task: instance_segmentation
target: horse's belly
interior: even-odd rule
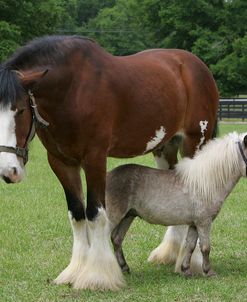
[[[193,210],[190,203],[180,197],[181,198],[177,197],[179,198],[168,200],[162,200],[159,202],[154,202],[150,199],[149,203],[143,203],[139,205],[137,211],[139,216],[144,220],[152,224],[167,225],[165,226],[174,225],[190,224],[194,221],[192,219],[193,214]],[[180,203],[180,198],[182,199]]]
[[[151,224],[164,225],[164,226],[179,225],[189,225],[193,222],[191,218],[191,215],[186,215],[185,212],[182,216],[178,214],[174,213],[176,215],[158,215],[154,217],[145,215],[139,217]]]

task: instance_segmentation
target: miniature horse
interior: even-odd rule
[[[129,272],[129,268],[125,260],[122,248],[122,243],[128,229],[136,216],[152,224],[171,225],[188,225],[185,254],[182,261],[181,270],[186,276],[191,276],[190,261],[198,239],[203,258],[202,270],[207,277],[215,274],[211,269],[209,260],[210,246],[210,234],[211,224],[220,211],[224,201],[242,176],[246,177],[247,165],[247,133],[243,134],[231,133],[224,137],[213,140],[205,145],[202,150],[198,151],[193,159],[183,159],[176,166],[174,170],[165,171],[132,164],[119,166],[107,174],[106,199],[107,214],[111,224],[113,245],[118,262],[123,271]]]
[[[118,289],[124,284],[123,277],[110,246],[109,238],[110,234],[105,209],[106,162],[108,156],[113,157],[126,158],[153,152],[161,161],[166,160],[171,168],[176,163],[178,150],[177,137],[183,137],[181,147],[184,156],[192,156],[197,149],[213,135],[218,105],[218,92],[213,78],[207,67],[195,56],[183,50],[151,50],[124,57],[113,56],[105,51],[94,41],[76,36],[52,36],[35,40],[19,50],[7,61],[0,66],[0,175],[7,183],[15,183],[22,180],[24,173],[24,166],[28,159],[28,146],[36,131],[47,152],[49,164],[64,188],[74,240],[71,261],[67,268],[56,278],[55,283],[72,283],[75,288],[104,289]],[[87,202],[85,210],[80,174],[81,167],[85,172],[87,188]]]

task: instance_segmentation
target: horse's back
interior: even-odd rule
[[[198,96],[195,99],[199,104],[200,100],[207,102],[212,102],[214,111],[217,108],[219,96],[215,81],[210,71],[206,65],[196,56],[190,52],[184,50],[178,49],[154,49],[152,50],[146,50],[129,57],[129,59],[137,58],[140,60],[144,60],[150,63],[150,65],[158,65],[161,70],[165,73],[171,75],[172,73],[176,74],[182,81],[186,90],[188,101],[193,107],[194,105],[194,99],[188,100],[193,97],[193,91],[198,92]]]
[[[116,97],[113,104],[117,104],[116,111],[117,117],[113,132],[113,137],[117,137],[118,140],[113,139],[110,149],[110,155],[114,156],[125,157],[117,149],[124,150],[126,141],[131,140],[130,145],[135,146],[137,141],[141,144],[133,151],[134,155],[145,153],[149,148],[145,146],[151,138],[156,136],[157,131],[163,132],[166,140],[168,140],[177,133],[196,133],[201,136],[200,122],[206,120],[208,124],[207,139],[211,137],[216,119],[218,103],[218,95],[216,86],[213,78],[210,72],[204,63],[194,55],[186,51],[180,50],[164,49],[154,49],[123,57],[113,57],[115,72],[115,88],[114,92]]]

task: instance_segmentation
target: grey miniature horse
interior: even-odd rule
[[[152,224],[169,225],[189,225],[186,241],[186,251],[181,266],[181,270],[185,276],[191,276],[190,261],[198,239],[203,258],[202,271],[207,277],[215,274],[211,268],[209,259],[210,247],[210,231],[212,222],[219,212],[224,201],[242,176],[246,176],[247,166],[247,133],[241,134],[235,132],[229,134],[224,137],[213,140],[204,146],[202,150],[198,151],[193,159],[186,158],[180,161],[173,170],[166,171],[132,164],[119,166],[107,174],[106,206],[108,217],[111,223],[112,230],[111,237],[118,262],[123,271],[129,271],[122,249],[122,243],[128,229],[136,216]]]

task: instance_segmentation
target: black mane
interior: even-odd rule
[[[21,85],[16,72],[15,71],[42,66],[53,66],[63,62],[67,55],[72,51],[84,47],[86,47],[94,41],[88,38],[76,36],[49,36],[47,37],[39,38],[32,41],[25,46],[17,50],[10,59],[0,65],[0,103],[4,106],[15,103],[17,99],[23,96],[24,91]]]
[[[3,64],[8,68],[15,69],[23,69],[34,66],[51,65],[56,64],[65,58],[68,53],[75,49],[81,48],[90,41],[92,42],[93,40],[86,38],[78,36],[49,36],[35,39],[29,43],[25,46],[17,50],[11,58]]]
[[[16,100],[23,97],[24,91],[24,90],[18,78],[18,76],[16,72],[10,69],[4,68],[4,66],[0,66],[0,104],[4,107],[15,104]]]

